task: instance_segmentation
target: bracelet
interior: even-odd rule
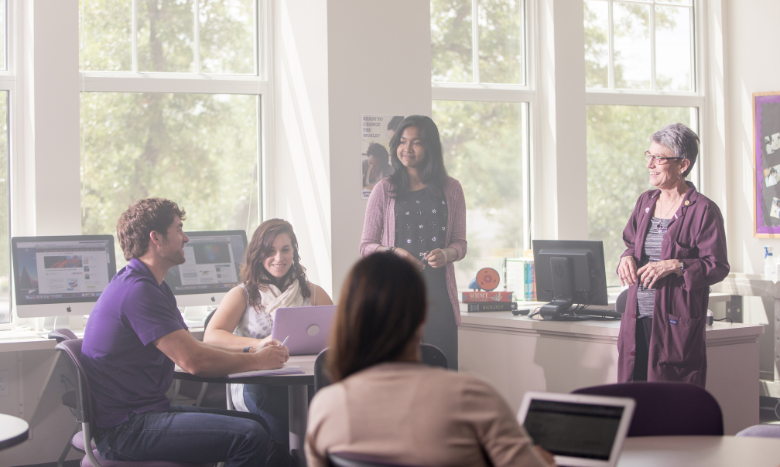
[[[252,348],[248,346],[243,349],[243,353],[249,353],[250,349]]]
[[[386,251],[387,253],[391,253],[392,255],[393,251],[394,253],[395,247],[391,246],[392,247],[387,247]]]

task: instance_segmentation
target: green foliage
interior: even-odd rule
[[[431,0],[431,29],[432,51],[432,73],[433,81],[442,82],[472,82],[472,62],[472,8],[470,0]]]
[[[80,0],[81,23],[80,28],[80,39],[81,69],[91,71],[128,71],[132,69],[132,0]]]
[[[484,83],[514,83],[521,84],[525,82],[523,65],[524,57],[524,42],[522,23],[522,17],[523,0],[480,0],[479,5],[479,47],[480,81]]]
[[[649,185],[649,174],[643,154],[649,147],[653,133],[667,124],[681,122],[696,130],[697,126],[689,108],[589,105],[587,109],[587,168],[589,240],[603,240],[608,283],[612,285],[619,285],[619,280],[613,273],[625,248],[622,238],[622,233],[640,194],[653,187]]]

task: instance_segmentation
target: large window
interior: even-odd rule
[[[695,9],[691,0],[653,1],[584,0],[587,103],[587,187],[589,239],[604,241],[608,285],[620,285],[615,270],[625,246],[622,240],[623,230],[639,195],[652,187],[643,154],[649,147],[653,133],[667,124],[680,122],[700,134],[699,111],[703,103],[703,92],[697,84],[695,53]],[[698,185],[701,162],[697,163],[688,179]]]
[[[433,117],[440,130],[446,167],[450,175],[460,181],[466,198],[469,252],[465,259],[455,264],[457,280],[460,287],[465,288],[479,268],[487,266],[499,268],[503,257],[521,257],[529,246],[530,232],[529,154],[529,107],[534,95],[530,88],[528,69],[526,6],[523,0],[433,0],[431,4],[433,108]]]
[[[81,0],[80,49],[82,77],[81,113],[82,129],[82,232],[86,234],[114,233],[117,219],[130,203],[145,197],[165,197],[174,200],[187,211],[187,230],[245,229],[251,233],[261,220],[261,164],[263,97],[266,86],[262,44],[265,4],[262,0]]]

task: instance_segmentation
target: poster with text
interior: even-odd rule
[[[753,93],[754,122],[755,178],[754,236],[762,238],[780,238],[780,182],[780,137],[780,92]]]
[[[368,199],[376,183],[392,174],[394,169],[391,164],[390,149],[390,140],[394,135],[396,129],[404,117],[396,115],[361,115],[361,190],[363,199]]]

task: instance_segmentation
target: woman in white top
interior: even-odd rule
[[[227,294],[214,314],[204,335],[204,342],[228,347],[241,348],[246,352],[251,348],[260,346],[271,340],[275,312],[277,308],[322,305],[332,305],[332,300],[323,289],[307,280],[304,267],[300,263],[297,239],[291,224],[281,219],[271,219],[262,223],[255,231],[245,253],[243,266],[241,272],[242,283]],[[287,387],[278,386],[231,384],[231,397],[237,410],[255,413],[263,416],[270,426],[274,439],[286,446],[288,442],[288,422]]]

